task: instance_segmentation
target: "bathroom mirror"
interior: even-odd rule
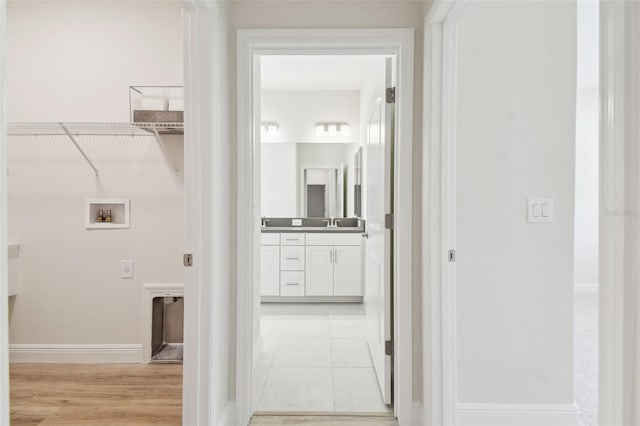
[[[346,189],[354,186],[354,156],[359,144],[345,143],[261,143],[261,216],[268,217],[354,217],[354,192]]]

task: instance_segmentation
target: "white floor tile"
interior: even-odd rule
[[[366,312],[364,304],[360,303],[336,303],[334,304],[329,304],[330,316],[334,317],[337,316],[365,316]]]
[[[273,367],[331,367],[331,349],[330,340],[325,338],[318,338],[310,339],[306,338],[284,339],[279,340],[273,361]]]
[[[330,368],[272,368],[266,383],[262,396],[258,405],[257,411],[334,411],[332,374]]]
[[[291,315],[314,316],[328,316],[330,312],[330,304],[326,304],[292,303],[261,303],[261,315],[266,316],[286,316]]]
[[[335,400],[335,410],[341,412],[391,412],[391,407],[384,404],[378,385],[377,379],[373,368],[333,368]]]
[[[257,406],[264,389],[268,376],[270,372],[270,368],[266,367],[258,367],[254,370],[253,383],[253,399],[255,406]]]
[[[271,367],[275,353],[275,350],[277,346],[278,340],[277,338],[262,337],[262,350],[260,355],[258,359],[257,367]]]
[[[364,318],[360,317],[349,318],[342,316],[340,317],[332,317],[330,320],[330,334],[332,338],[345,338],[366,339],[366,322]]]
[[[329,318],[311,318],[291,317],[283,321],[282,328],[282,337],[293,338],[293,337],[312,338],[329,338],[330,336]]]
[[[368,345],[364,339],[332,339],[331,344],[332,366],[337,367],[373,367],[372,361],[370,355]]]
[[[283,327],[283,321],[278,319],[273,319],[268,317],[262,316],[260,323],[260,335],[264,337],[272,337],[276,338],[278,337],[282,337]]]

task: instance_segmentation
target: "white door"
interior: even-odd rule
[[[361,266],[361,246],[336,246],[334,249],[334,296],[362,296]]]
[[[260,280],[261,296],[276,296],[280,295],[280,246],[261,246],[261,263]]]
[[[306,285],[306,296],[333,296],[333,261],[334,255],[332,246],[306,246],[306,267],[305,271]]]
[[[392,170],[390,166],[393,144],[393,104],[386,104],[385,87],[381,87],[378,95],[371,105],[367,130],[365,151],[366,159],[365,169],[366,213],[368,240],[366,244],[365,266],[366,276],[365,303],[367,319],[367,339],[371,355],[383,398],[385,404],[391,404],[392,384],[391,372],[392,366],[392,357],[385,352],[385,341],[392,341],[391,292],[391,231],[385,229],[385,213],[392,213]],[[385,78],[386,87],[391,87],[392,60],[387,58]]]

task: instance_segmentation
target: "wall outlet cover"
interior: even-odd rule
[[[292,219],[292,226],[302,226],[302,219]]]
[[[125,278],[128,279],[133,278],[133,261],[131,260],[121,260],[121,278]]]

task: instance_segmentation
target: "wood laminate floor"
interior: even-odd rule
[[[182,413],[182,364],[99,364],[95,365],[75,364],[12,364],[10,368],[11,426],[36,425],[90,425],[94,426],[119,425],[180,425]],[[397,421],[391,416],[312,415],[308,416],[286,415],[257,415],[251,421],[250,426],[272,426],[277,425],[302,426],[398,426]]]
[[[28,425],[115,425],[180,425],[182,413],[182,364],[101,364],[95,365],[73,364],[12,364],[10,368],[11,426]]]

